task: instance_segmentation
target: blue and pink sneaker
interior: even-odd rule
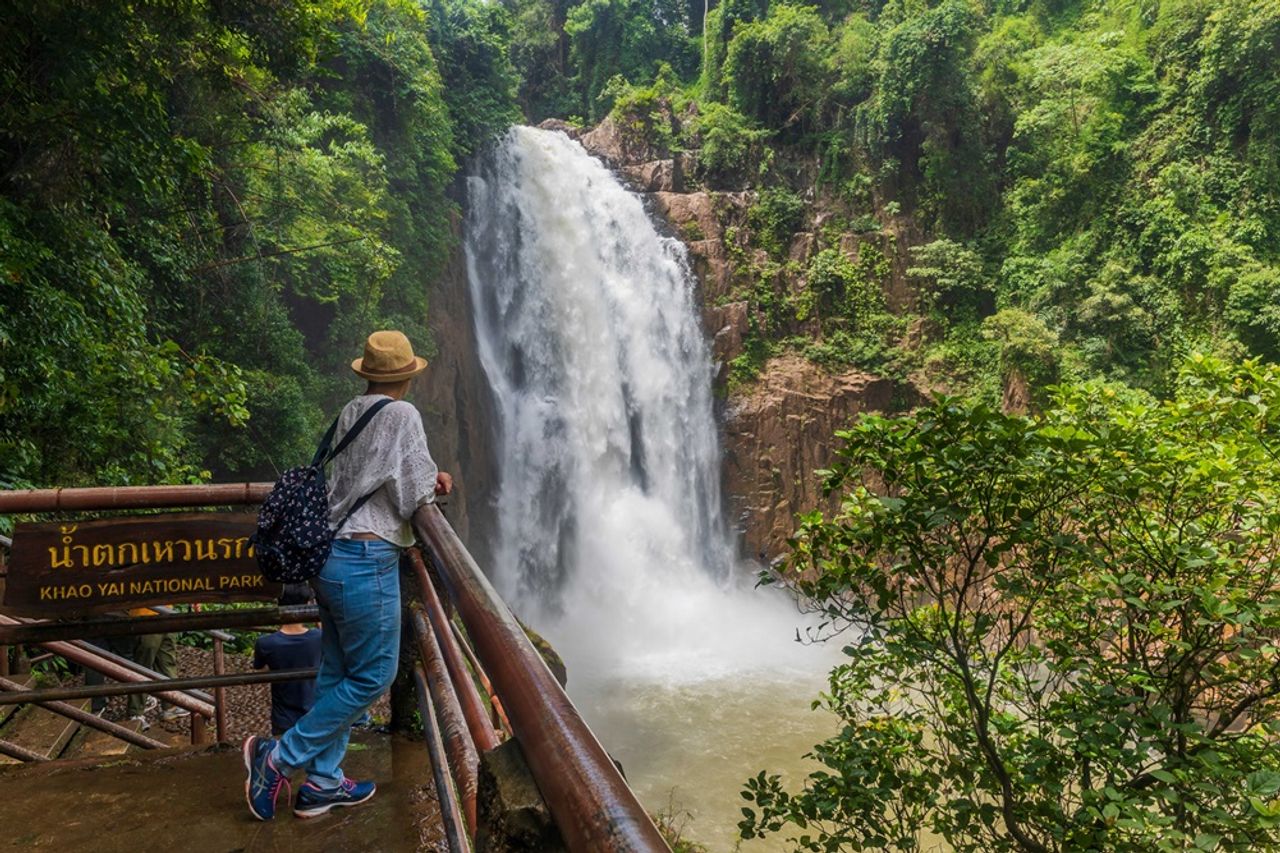
[[[290,785],[288,779],[277,770],[272,755],[276,743],[272,739],[250,736],[244,742],[243,753],[247,774],[245,786],[246,798],[249,809],[255,818],[266,821],[274,818],[277,802],[281,789]]]
[[[299,790],[294,807],[294,815],[300,818],[310,818],[324,814],[336,807],[354,806],[365,802],[372,798],[376,791],[376,784],[371,781],[357,782],[344,777],[340,785],[332,790],[322,789],[311,781],[306,782]]]

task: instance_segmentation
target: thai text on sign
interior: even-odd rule
[[[243,513],[202,513],[120,517],[93,521],[20,524],[15,531],[4,597],[4,610],[21,615],[64,615],[125,609],[144,605],[212,601],[270,600],[278,596],[279,586],[266,581],[259,573],[249,538],[255,528],[256,516]]]

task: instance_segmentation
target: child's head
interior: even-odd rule
[[[279,597],[278,601],[281,606],[296,606],[310,604],[313,600],[313,592],[309,584],[303,583],[289,583],[284,585]]]

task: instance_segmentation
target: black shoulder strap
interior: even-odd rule
[[[321,464],[327,455],[333,438],[336,432],[339,418],[335,419],[324,435],[321,442],[316,451],[311,463],[311,467],[315,467]]]
[[[363,430],[378,412],[392,402],[392,398],[383,398],[374,403],[363,413],[346,433],[336,447],[331,452],[326,452],[336,430],[337,420],[332,425],[322,441],[312,465],[326,465],[347,448]]]
[[[339,523],[334,532],[340,531],[351,517],[358,510],[377,493],[377,489],[359,498],[350,508]]]

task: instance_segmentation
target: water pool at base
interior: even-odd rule
[[[797,791],[804,776],[819,764],[801,759],[814,745],[838,732],[837,719],[825,709],[811,710],[811,702],[826,683],[824,678],[745,673],[731,678],[676,685],[587,679],[576,685],[571,678],[570,694],[593,730],[624,769],[630,783],[649,812],[673,815],[677,824],[686,819],[681,837],[702,843],[714,852],[737,850],[737,823],[742,819],[741,808],[747,804],[739,794],[746,779],[762,771],[781,774],[788,789]],[[742,843],[744,853],[788,850],[784,834]]]

